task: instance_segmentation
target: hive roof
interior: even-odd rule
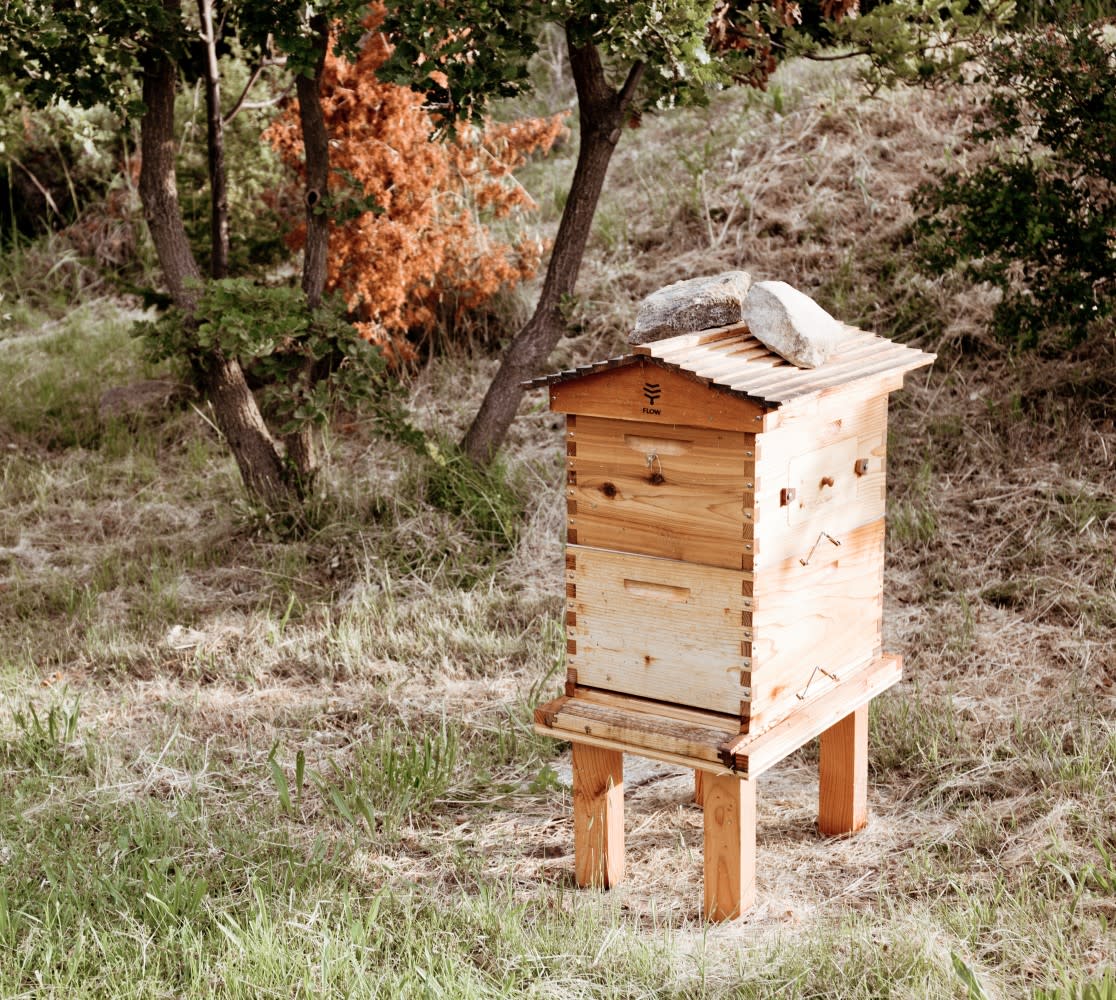
[[[673,337],[637,347],[630,354],[536,378],[526,384],[531,387],[544,387],[648,360],[670,370],[681,372],[719,391],[752,401],[770,410],[795,399],[872,376],[907,372],[932,363],[936,356],[846,325],[847,337],[839,343],[823,366],[813,369],[801,369],[781,358],[756,339],[745,324]]]

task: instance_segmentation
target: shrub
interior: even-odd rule
[[[376,73],[392,52],[384,35],[372,29],[382,21],[382,9],[373,8],[368,39],[355,63],[330,54],[323,75],[323,106],[330,137],[334,188],[329,207],[333,221],[327,287],[342,294],[360,333],[399,361],[415,357],[408,333],[429,333],[447,302],[458,312],[477,307],[498,291],[535,274],[543,248],[540,241],[522,233],[507,241],[494,234],[490,222],[523,214],[535,205],[513,175],[533,152],[548,150],[562,130],[562,116],[489,125],[483,130],[464,125],[445,142],[430,141],[435,127],[419,93],[377,79]],[[301,142],[296,107],[290,105],[265,135],[290,167],[301,172]],[[305,225],[295,227],[289,240],[297,248],[305,238]]]
[[[998,335],[1020,346],[1068,346],[1080,343],[1109,324],[1116,305],[1116,42],[1101,24],[1071,23],[1020,33],[987,49],[983,79],[991,86],[984,117],[973,132],[976,139],[994,149],[986,163],[971,172],[946,174],[918,191],[914,200],[922,216],[917,228],[921,257],[937,272],[958,268],[975,280],[989,282],[1004,292],[993,321]]]

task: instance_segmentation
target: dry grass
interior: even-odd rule
[[[193,410],[131,429],[84,424],[75,442],[37,433],[31,417],[85,404],[95,384],[138,367],[122,332],[59,327],[0,345],[13,385],[53,371],[58,397],[29,396],[0,420],[0,739],[7,755],[4,786],[22,810],[0,833],[0,947],[10,898],[46,923],[31,886],[50,896],[52,854],[119,859],[97,877],[144,895],[98,816],[139,830],[142,816],[166,816],[165,851],[210,880],[194,924],[211,930],[200,971],[150,978],[123,959],[141,994],[251,995],[266,986],[287,995],[421,995],[419,970],[457,961],[449,995],[646,996],[963,996],[951,956],[958,953],[997,997],[1095,976],[1112,963],[1116,917],[1102,862],[1116,823],[1116,431],[1110,413],[1113,357],[1102,352],[1078,362],[1012,358],[982,338],[988,296],[918,277],[904,255],[909,193],[936,166],[965,157],[966,104],[957,96],[904,92],[861,103],[844,74],[792,66],[769,96],[727,94],[708,112],[664,116],[623,139],[583,274],[578,331],[560,346],[555,366],[617,352],[640,296],[675,279],[735,267],[802,286],[842,317],[942,352],[936,367],[897,395],[892,416],[886,645],[906,656],[906,681],[873,708],[871,826],[857,837],[825,842],[815,835],[816,769],[812,750],[799,752],[759,781],[759,905],[741,921],[709,929],[699,921],[702,827],[688,772],[633,760],[628,770],[628,881],[607,896],[573,891],[567,758],[529,732],[530,703],[554,690],[562,658],[561,433],[540,399],[528,400],[508,442],[526,512],[514,549],[501,552],[424,498],[422,468],[353,422],[331,440],[330,492],[309,538],[286,540],[241,505],[233,467]],[[346,820],[331,797],[385,732],[436,735],[448,719],[457,757],[449,787],[388,830]],[[412,406],[419,424],[456,437],[496,363],[454,355],[433,361],[416,378]],[[66,705],[80,696],[80,741],[63,749],[27,741],[15,719],[22,705]],[[351,946],[355,973],[323,971],[317,992],[290,964]],[[40,962],[61,996],[68,980],[26,929],[8,958]],[[374,922],[395,951],[346,944],[375,899],[387,915]],[[293,786],[299,754],[307,776],[296,804],[282,806],[272,760]],[[106,964],[90,959],[81,993],[113,993]],[[61,818],[86,817],[89,844],[57,832]],[[5,989],[35,989],[30,970],[5,980]]]

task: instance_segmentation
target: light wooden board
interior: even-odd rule
[[[805,557],[821,530],[841,540],[849,531],[882,518],[885,510],[887,394],[857,399],[841,398],[840,406],[815,410],[810,420],[788,421],[775,430],[757,436],[754,567],[758,570],[789,559]],[[865,472],[858,476],[855,463],[862,458],[868,463]],[[783,490],[795,489],[795,498],[784,505]],[[832,485],[822,483],[832,478]]]
[[[615,740],[553,729],[536,722],[532,729],[537,734],[577,744],[582,744],[633,753],[651,759],[709,773],[720,774],[735,774],[724,763],[715,763],[651,748],[638,747]]]
[[[746,667],[742,646],[742,621],[751,601],[743,596],[747,573],[588,547],[567,546],[567,586],[567,635],[576,651],[567,657],[581,685],[731,714],[738,713],[743,699],[742,674]]]
[[[535,732],[562,740],[625,751],[711,773],[728,773],[728,764],[739,774],[758,775],[809,741],[830,729],[902,678],[902,657],[886,654],[853,672],[821,696],[809,702],[760,735],[731,732],[732,720],[720,713],[709,713],[580,687],[574,688],[574,696],[563,696],[535,710]],[[704,726],[711,742],[690,754],[679,752],[670,727],[682,718],[692,730]],[[623,714],[622,735],[603,736],[583,708],[608,706],[619,716]]]
[[[708,921],[734,920],[754,904],[755,896],[756,862],[756,782],[740,779],[731,776],[709,776],[703,783],[704,875],[704,915]]]
[[[651,356],[667,360],[678,358],[686,358],[692,349],[714,345],[730,348],[741,342],[756,343],[746,324],[739,323],[723,327],[712,328],[708,330],[692,332],[634,347],[633,354]]]
[[[618,751],[576,743],[572,751],[575,858],[575,877],[578,885],[608,888],[617,885],[624,876],[623,754]]]
[[[754,432],[762,428],[767,407],[712,389],[695,377],[690,377],[665,368],[651,361],[640,361],[550,385],[550,404],[552,411],[640,421],[651,423]]]
[[[902,657],[892,654],[884,654],[846,677],[834,688],[800,708],[760,735],[741,735],[734,744],[724,747],[726,761],[731,761],[738,772],[754,776],[760,774],[812,739],[839,722],[854,710],[866,704],[902,678]]]
[[[835,686],[849,671],[879,655],[881,639],[884,524],[883,518],[844,535],[839,548],[823,538],[805,567],[796,556],[756,572],[751,642],[749,732],[757,733]]]
[[[549,729],[566,731],[617,743],[634,746],[650,743],[662,751],[679,757],[700,759],[714,764],[720,762],[719,747],[739,732],[739,724],[709,725],[695,724],[599,704],[576,697],[560,699],[541,709],[536,717]]]
[[[854,710],[844,718],[820,734],[818,829],[824,835],[840,835],[855,832],[867,824],[868,734],[868,706],[864,705]]]
[[[577,416],[567,428],[569,525],[579,545],[620,550],[727,568],[742,568],[744,521],[752,519],[755,435],[718,430],[657,425],[644,422]]]
[[[717,713],[687,707],[672,703],[641,698],[575,685],[569,695],[579,701],[606,706],[641,715],[647,715],[655,718],[668,719],[695,726],[705,726],[715,730],[735,733],[739,723],[738,713]]]

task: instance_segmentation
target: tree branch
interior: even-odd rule
[[[9,153],[8,159],[23,171],[43,197],[50,209],[58,215],[61,214],[53,197],[49,191],[38,179],[34,173],[15,156]]]
[[[621,108],[625,108],[632,99],[645,71],[645,61],[637,60],[630,68],[626,79],[619,92],[618,101]]]
[[[249,104],[245,103],[247,96],[259,78],[265,68],[286,65],[287,56],[280,57],[262,57],[254,68],[241,93],[230,109],[222,118],[222,122],[227,125],[241,110],[267,107],[279,102],[289,91],[290,85],[277,97],[268,101]]]
[[[872,50],[865,47],[864,49],[852,50],[842,53],[822,55],[816,52],[805,52],[801,53],[801,57],[809,61],[818,61],[822,62],[833,61],[842,61],[846,59],[872,55]]]

